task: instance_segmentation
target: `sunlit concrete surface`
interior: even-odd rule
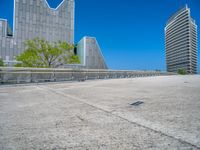
[[[100,149],[104,150],[108,149],[119,150],[149,149],[156,150],[168,149],[170,150],[185,149],[200,149],[200,76],[170,76],[124,79],[102,80],[81,82],[41,84],[39,85],[35,84],[15,86],[0,86],[0,150],[15,149],[54,149],[74,149],[87,150]],[[137,101],[143,101],[144,103],[138,106],[129,105]]]

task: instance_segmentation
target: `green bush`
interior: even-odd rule
[[[181,68],[182,69],[178,69],[178,74],[182,75],[186,75],[187,73],[185,69]]]
[[[4,66],[4,63],[2,58],[0,58],[0,66]]]

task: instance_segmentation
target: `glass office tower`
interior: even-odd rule
[[[176,72],[180,69],[184,69],[190,74],[196,74],[197,72],[197,26],[195,22],[191,17],[190,10],[187,5],[185,7],[181,9],[177,12],[169,19],[165,28],[165,39],[166,55],[167,71],[170,72]]]

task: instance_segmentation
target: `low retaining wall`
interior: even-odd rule
[[[169,75],[173,75],[172,73],[168,73],[152,71],[136,71],[108,70],[78,69],[56,69],[36,68],[16,68],[0,67],[0,84],[8,84],[25,83],[29,83],[34,82],[32,83],[45,82],[68,81],[80,81],[96,79],[104,79],[125,78],[133,78],[137,77],[156,76]]]

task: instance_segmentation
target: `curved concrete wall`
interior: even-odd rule
[[[96,39],[97,38],[91,37],[83,37],[78,44],[77,51],[77,55],[78,55],[81,62],[81,65],[85,67],[83,68],[90,69],[108,69],[108,68],[105,62],[102,52],[98,43]]]

